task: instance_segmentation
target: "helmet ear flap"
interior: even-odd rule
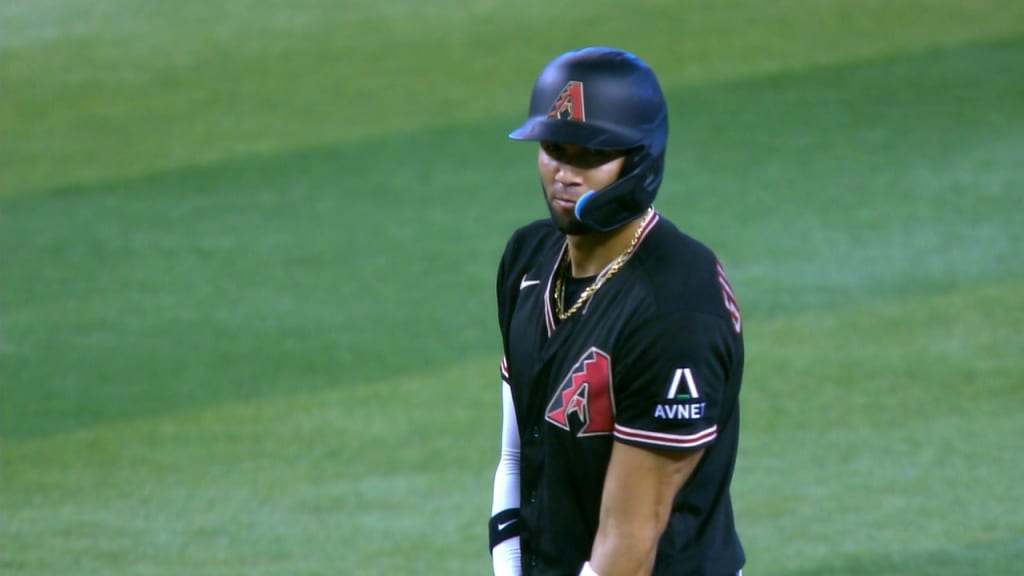
[[[645,188],[649,188],[655,185],[658,181],[660,179],[658,174],[653,170],[648,172],[647,178],[645,180],[643,184]]]
[[[626,151],[625,156],[626,160],[623,165],[620,177],[623,177],[635,171],[649,162],[650,155],[647,149],[643,146],[637,146]]]
[[[651,193],[652,203],[655,194],[661,184],[664,172],[664,153],[656,157],[652,157],[646,162],[645,167],[647,174],[642,184],[643,188]]]
[[[663,176],[663,157],[655,158],[646,147],[638,147],[627,152],[627,160],[624,164],[620,177],[625,177],[636,172],[643,172],[642,176],[636,179],[636,185],[639,189],[641,195],[646,191],[655,192],[659,186]]]
[[[590,191],[577,201],[576,218],[590,230],[605,232],[613,230],[639,216],[651,206],[661,181],[662,173],[663,155],[653,157],[645,151],[637,159],[643,158],[643,163],[628,170],[626,164],[619,179],[600,191]]]

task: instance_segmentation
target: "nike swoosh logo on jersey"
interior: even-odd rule
[[[498,524],[498,529],[499,531],[503,530],[510,525],[518,521],[516,520],[512,520],[507,522]]]
[[[521,281],[520,290],[522,290],[528,287],[539,284],[541,280],[528,280],[526,275],[524,275]]]

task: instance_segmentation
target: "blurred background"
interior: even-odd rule
[[[670,103],[671,137],[658,210],[716,250],[729,273],[744,313],[747,353],[741,449],[734,486],[737,518],[752,575],[961,575],[1018,573],[1024,565],[1024,445],[1024,254],[1024,4],[1018,0],[750,0],[522,1],[2,0],[0,14],[0,572],[6,575],[156,575],[485,574],[490,570],[486,532],[500,423],[499,347],[493,281],[505,240],[516,227],[546,215],[534,167],[535,147],[505,139],[525,116],[533,80],[547,61],[566,50],[596,44],[630,49],[656,69]]]

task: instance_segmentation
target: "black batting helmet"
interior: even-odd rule
[[[650,67],[633,54],[613,48],[591,47],[563,53],[547,65],[536,80],[532,93],[528,120],[508,136],[514,140],[547,141],[607,150],[626,150],[627,154],[620,178],[603,190],[587,192],[576,204],[576,217],[589,228],[600,231],[613,230],[640,215],[652,204],[662,180],[668,129],[667,105],[656,77]]]

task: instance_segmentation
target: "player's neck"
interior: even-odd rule
[[[637,218],[610,232],[598,232],[582,235],[568,235],[568,253],[571,265],[572,276],[577,278],[584,277],[596,276],[627,249],[631,243],[642,218]]]

